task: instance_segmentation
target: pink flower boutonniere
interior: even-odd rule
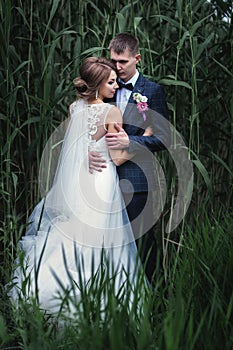
[[[140,114],[141,112],[144,120],[145,122],[146,120],[146,116],[145,112],[148,110],[148,106],[147,102],[148,98],[147,97],[142,95],[139,93],[135,93],[133,94],[133,98],[137,103],[137,108]]]

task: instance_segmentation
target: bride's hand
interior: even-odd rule
[[[153,135],[153,131],[151,127],[152,126],[148,126],[145,130],[143,134],[143,136],[152,136]]]
[[[89,171],[91,174],[95,171],[102,172],[103,169],[106,168],[106,160],[103,159],[101,155],[97,152],[93,151],[89,151],[88,153],[89,159]]]

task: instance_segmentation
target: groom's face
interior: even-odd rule
[[[140,54],[133,55],[127,48],[123,53],[119,54],[118,54],[112,50],[110,52],[110,56],[112,61],[115,65],[117,69],[118,76],[123,82],[127,82],[133,77],[136,72],[136,66],[140,59]]]

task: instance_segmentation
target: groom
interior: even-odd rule
[[[110,133],[106,134],[106,141],[109,149],[127,149],[129,153],[135,154],[131,160],[126,162],[117,168],[122,192],[127,208],[128,215],[131,223],[141,259],[145,265],[146,274],[150,282],[152,282],[156,264],[156,242],[154,234],[155,212],[154,206],[159,206],[159,189],[158,180],[155,173],[154,162],[154,153],[161,150],[165,149],[167,133],[165,131],[167,123],[163,123],[168,119],[168,111],[165,96],[161,86],[145,78],[137,69],[137,65],[140,61],[139,46],[137,38],[128,33],[121,33],[111,40],[109,47],[111,60],[117,68],[119,89],[117,90],[115,98],[116,105],[121,109],[123,117],[123,129],[116,125],[117,133]],[[137,108],[137,104],[133,97],[133,93],[138,93],[146,97],[149,110],[145,112],[144,117]],[[153,136],[142,136],[144,131],[149,125],[153,131]],[[102,164],[97,160],[97,168]],[[106,167],[103,162],[102,168]]]

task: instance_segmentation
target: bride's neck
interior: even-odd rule
[[[103,100],[99,98],[95,99],[89,99],[87,100],[88,104],[98,104],[103,103]]]

